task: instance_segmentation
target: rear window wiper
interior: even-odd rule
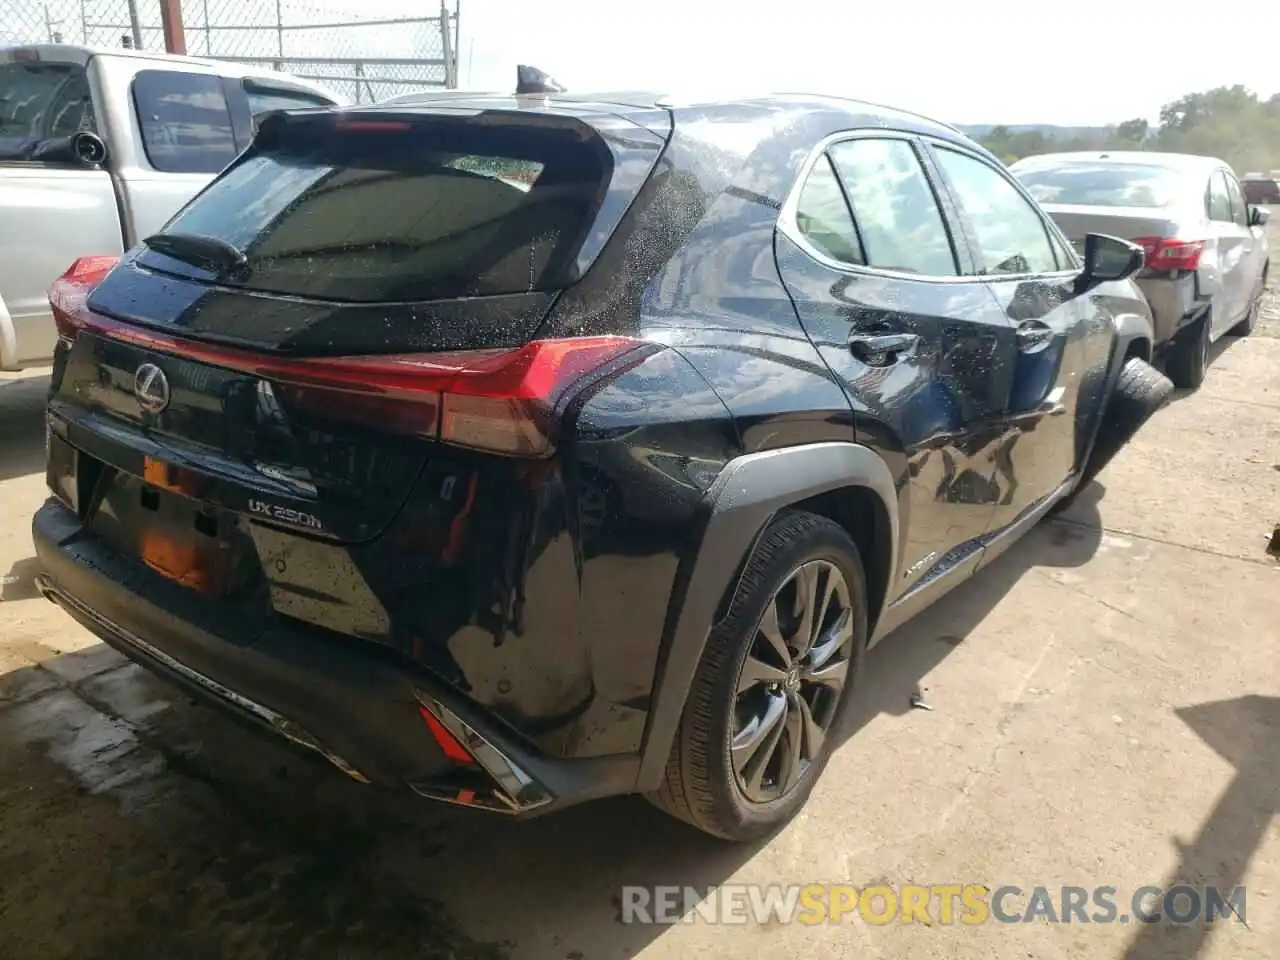
[[[242,280],[248,276],[248,259],[245,253],[231,243],[218,238],[204,235],[176,233],[160,233],[146,238],[142,241],[149,249],[172,258],[209,271],[220,279],[228,278]]]

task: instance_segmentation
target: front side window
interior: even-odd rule
[[[1206,204],[1208,216],[1211,221],[1228,223],[1232,222],[1232,216],[1231,203],[1224,176],[1219,172],[1215,172],[1210,178]]]
[[[932,276],[954,276],[958,273],[953,249],[938,202],[912,145],[906,140],[867,138],[838,143],[830,149],[831,159],[848,196],[859,231],[867,265],[888,270]]]
[[[994,275],[1023,275],[1055,272],[1059,268],[1042,215],[1007,178],[993,167],[975,158],[938,146],[936,153],[939,163],[972,227],[979,258],[979,273]]]
[[[1225,173],[1220,173],[1224,178],[1231,208],[1233,222],[1237,225],[1248,228],[1248,217],[1247,204],[1240,186],[1233,176]]]
[[[229,164],[238,154],[232,123],[221,81],[217,76],[171,71],[141,71],[133,82],[133,98],[147,158],[156,170],[177,173],[217,173]]]
[[[77,63],[33,62],[0,62],[0,160],[24,160],[46,139],[72,135],[82,130],[95,131],[96,127],[86,70]]]
[[[858,265],[865,264],[851,214],[842,189],[826,155],[818,160],[805,183],[800,196],[796,214],[796,224],[800,232],[814,247],[827,256],[842,263]]]
[[[1080,265],[1080,261],[1073,250],[1057,233],[1050,231],[1050,237],[1059,267],[1064,270],[1077,269]]]

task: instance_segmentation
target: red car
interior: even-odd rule
[[[1270,177],[1246,177],[1240,182],[1247,201],[1251,204],[1280,204],[1280,181]]]

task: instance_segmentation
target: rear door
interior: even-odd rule
[[[953,240],[951,213],[928,177],[916,138],[877,132],[836,139],[807,171],[793,208],[781,214],[777,251],[780,270],[806,331],[849,394],[860,430],[890,431],[884,441],[899,444],[910,475],[901,589],[923,583],[977,552],[991,521],[996,499],[992,476],[1007,387],[995,359],[1000,341],[1007,338],[1008,321],[996,311],[983,284],[972,281],[967,248]]]
[[[7,311],[14,329],[11,343],[0,323],[0,359],[12,367],[51,358],[56,338],[47,300],[48,286],[79,256],[118,254],[122,248],[121,228],[113,185],[108,172],[64,160],[40,159],[36,149],[52,140],[84,131],[99,132],[97,100],[84,59],[51,59],[48,49],[37,47],[0,51],[0,317]]]
[[[1106,368],[1114,338],[1110,318],[1093,305],[1089,297],[1075,297],[1072,288],[1079,265],[1048,220],[1016,181],[991,160],[950,143],[933,142],[931,153],[960,210],[975,252],[974,275],[983,278],[1008,326],[995,328],[999,339],[997,366],[1012,375],[1005,401],[1006,432],[999,447],[997,479],[1001,490],[992,530],[1005,530],[1054,492],[1072,475],[1083,444],[1077,433],[1077,410],[1085,384],[1095,380],[1088,375]]]

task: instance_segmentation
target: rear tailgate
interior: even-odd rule
[[[137,249],[94,290],[87,305],[94,321],[74,340],[53,398],[53,411],[75,428],[78,447],[138,477],[150,457],[180,465],[201,479],[202,494],[232,509],[345,541],[369,540],[390,525],[430,456],[448,455],[431,438],[437,410],[400,403],[394,385],[362,375],[361,360],[410,356],[417,362],[445,353],[517,348],[532,339],[559,292],[587,271],[655,164],[666,137],[619,117],[451,108],[424,113],[311,112],[277,116],[265,124],[255,145],[166,226],[165,235],[208,237],[244,252],[246,269],[231,277],[220,265],[162,244]],[[142,369],[158,370],[169,395],[163,410],[147,411],[138,396]],[[328,363],[338,372],[321,380],[299,363]]]
[[[95,532],[164,576],[224,599],[244,599],[348,634],[382,635],[388,627],[376,593],[438,581],[446,594],[468,581],[460,568],[440,580],[433,571],[458,564],[456,535],[462,516],[484,513],[486,526],[509,531],[512,493],[533,450],[526,423],[503,420],[514,401],[489,388],[522,376],[573,369],[575,349],[597,361],[632,347],[602,338],[562,349],[531,343],[559,293],[589,269],[654,167],[669,134],[615,115],[453,108],[416,113],[321,111],[277,116],[265,123],[254,146],[166,225],[164,239],[133,251],[79,304],[58,317],[63,340],[51,394],[50,485]],[[459,377],[471,377],[472,393],[440,391]]]

